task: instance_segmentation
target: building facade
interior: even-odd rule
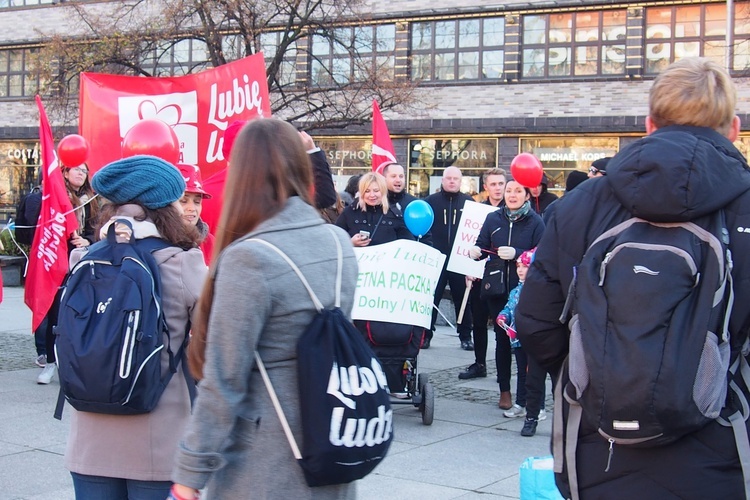
[[[750,2],[667,1],[647,2],[564,0],[520,3],[496,1],[407,0],[399,2],[371,2],[366,21],[344,23],[338,29],[389,78],[418,86],[408,111],[384,111],[399,161],[407,168],[409,192],[421,197],[437,190],[444,167],[457,166],[463,170],[466,193],[481,190],[481,172],[496,165],[505,169],[519,152],[530,151],[542,160],[551,192],[562,193],[568,172],[587,169],[594,159],[612,155],[644,133],[649,89],[655,76],[672,61],[691,56],[711,57],[729,69],[740,93],[737,112],[745,126],[750,118]],[[45,0],[0,0],[0,22],[6,28],[0,35],[0,221],[7,220],[20,196],[34,184],[38,158],[38,120],[32,98],[41,85],[31,70],[34,55],[51,35],[72,32],[74,3],[85,3],[104,12],[113,2],[54,2]],[[356,80],[358,73],[350,53],[312,33],[285,58],[283,77],[300,85],[327,86],[331,79]],[[319,144],[326,152],[340,188],[350,176],[370,169],[371,128],[367,125],[313,132]],[[201,68],[208,58],[204,47],[188,38],[151,61],[158,74],[175,75]],[[750,131],[744,132],[737,144],[746,155],[750,146]],[[281,34],[279,29],[264,34],[264,43],[272,46]],[[223,37],[228,53],[238,44],[229,32]]]

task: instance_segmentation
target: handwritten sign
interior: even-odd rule
[[[483,224],[488,214],[499,209],[493,206],[475,202],[467,201],[464,207],[457,231],[456,237],[448,259],[447,270],[453,272],[477,278],[482,278],[484,269],[484,260],[480,261],[475,261],[470,258],[469,253],[470,247],[474,246]]]
[[[433,299],[438,280],[446,257],[439,251],[427,245],[409,240],[398,240],[390,243],[368,247],[355,247],[355,254],[358,260],[359,272],[352,313],[354,319],[379,321],[412,325],[430,328]]]

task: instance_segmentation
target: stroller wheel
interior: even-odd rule
[[[424,425],[430,425],[433,423],[434,413],[434,390],[431,383],[427,382],[423,387],[422,396],[422,401],[420,405],[420,411],[422,415],[422,421]]]
[[[426,373],[419,373],[418,375],[417,384],[419,392],[422,393],[424,389],[424,386],[428,383],[429,379],[429,375]]]

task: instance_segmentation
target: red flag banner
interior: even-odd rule
[[[397,163],[395,156],[395,151],[391,140],[389,131],[380,110],[376,100],[373,100],[372,143],[372,170],[378,172],[382,172],[382,167],[389,163]]]
[[[43,169],[42,205],[33,242],[29,256],[29,263],[25,285],[24,300],[32,312],[32,331],[36,330],[44,318],[52,304],[56,293],[68,270],[68,257],[67,242],[71,234],[78,229],[78,222],[66,190],[62,173],[55,150],[52,131],[40,97],[35,96],[40,116],[41,165]]]
[[[200,166],[204,180],[224,168],[226,160],[222,154],[223,135],[228,125],[237,120],[246,120],[259,116],[271,117],[263,53],[258,54],[195,74],[178,77],[150,78],[91,73],[80,73],[80,116],[79,133],[92,145],[88,165],[92,172],[113,161],[121,158],[121,141],[134,124],[145,119],[159,119],[172,127],[180,142],[180,162]]]

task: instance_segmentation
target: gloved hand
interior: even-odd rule
[[[481,257],[482,253],[480,247],[476,246],[472,246],[469,250],[469,255],[471,259],[475,260],[479,260]]]
[[[508,336],[510,339],[511,340],[515,340],[516,338],[516,332],[513,328],[509,327],[508,327],[506,331]]]
[[[502,314],[499,314],[496,319],[496,321],[499,326],[503,326],[507,324],[508,319],[506,315]]]
[[[498,257],[504,260],[512,260],[516,257],[516,252],[515,248],[508,246],[502,246],[497,249],[497,253]]]

